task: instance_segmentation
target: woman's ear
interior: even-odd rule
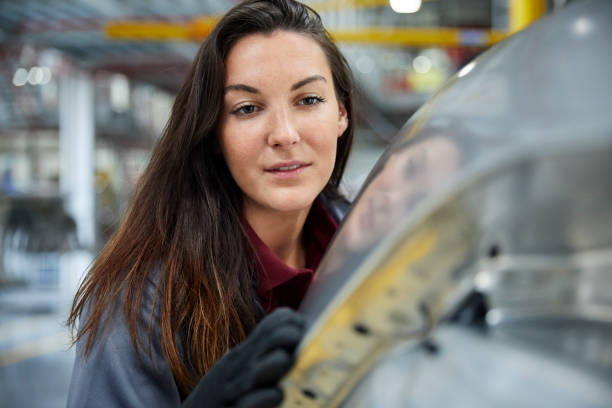
[[[348,122],[349,120],[347,111],[345,106],[343,102],[339,100],[338,104],[339,112],[338,127],[338,131],[337,138],[341,137],[347,128],[348,126]]]

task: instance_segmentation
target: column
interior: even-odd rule
[[[93,249],[95,242],[94,152],[95,135],[93,102],[94,104],[93,82],[89,74],[75,69],[64,73],[60,79],[59,128],[60,145],[59,149],[60,159],[60,190],[65,202],[66,211],[74,218],[77,226],[77,234],[80,245],[85,249]]]

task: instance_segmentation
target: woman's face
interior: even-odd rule
[[[326,185],[334,168],[337,140],[348,126],[347,113],[342,103],[336,99],[331,71],[324,53],[318,44],[306,35],[284,31],[276,31],[271,34],[252,34],[241,39],[231,49],[226,60],[225,92],[219,137],[221,149],[231,174],[244,194],[245,211],[252,210],[296,211],[308,209],[316,197]]]

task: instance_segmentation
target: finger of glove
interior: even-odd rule
[[[279,406],[282,402],[284,397],[282,390],[277,387],[273,388],[266,388],[255,391],[244,396],[236,405],[237,408],[271,408]]]
[[[305,329],[303,325],[296,325],[294,321],[287,321],[286,325],[281,326],[274,328],[268,333],[263,333],[259,336],[252,338],[233,348],[225,354],[219,362],[214,366],[221,365],[223,375],[227,378],[236,378],[239,382],[248,383],[245,379],[249,374],[249,368],[255,366],[261,358],[272,351],[280,349],[285,350],[290,354],[293,354],[303,336]]]
[[[262,319],[256,327],[250,337],[257,337],[272,330],[277,327],[287,325],[294,325],[300,327],[305,326],[305,317],[300,313],[286,307],[282,307],[277,309]]]
[[[267,317],[258,325],[254,331],[244,342],[230,350],[224,358],[224,372],[228,376],[225,378],[235,378],[240,382],[248,385],[246,378],[249,374],[247,367],[251,367],[258,362],[256,361],[271,350],[283,348],[293,352],[304,334],[305,320],[302,315],[287,308],[279,308]]]
[[[252,357],[248,350],[245,350],[239,345],[227,351],[213,366],[210,370],[216,370],[217,376],[225,381],[240,375],[242,369],[247,366],[249,361]]]
[[[278,327],[266,336],[261,338],[257,344],[257,348],[254,352],[254,357],[258,359],[273,351],[281,349],[293,354],[303,337],[305,332],[305,328],[292,325],[286,325],[288,326]]]
[[[251,371],[253,388],[260,388],[264,386],[272,386],[277,385],[280,380],[288,373],[293,366],[296,360],[295,356],[293,354],[281,349],[277,349],[258,361]]]
[[[223,370],[223,366],[217,363],[202,377],[198,383],[190,393],[188,397],[181,406],[181,408],[196,408],[204,406],[219,407],[225,404],[222,403],[232,394],[225,392],[225,385],[227,382],[227,378]]]
[[[279,310],[279,313],[277,318],[266,321],[265,319],[257,326],[252,334],[245,343],[245,347],[249,347],[251,352],[253,352],[257,355],[270,349],[270,344],[274,349],[276,343],[270,340],[271,337],[278,338],[273,334],[281,328],[292,327],[303,333],[305,326],[305,318],[296,312],[294,312],[289,309],[284,308]],[[283,341],[285,335],[281,334],[278,340]],[[269,316],[272,318],[276,311]]]
[[[245,395],[254,391],[254,390],[263,386],[275,386],[282,377],[288,372],[295,362],[295,357],[282,349],[278,349],[256,362],[253,362],[251,366],[245,367],[239,375],[227,381],[224,385],[224,394],[238,396]]]

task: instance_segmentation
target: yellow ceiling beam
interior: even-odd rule
[[[486,30],[464,30],[449,28],[413,28],[391,27],[367,27],[369,28],[346,30],[329,30],[335,41],[346,43],[381,44],[407,46],[443,46],[476,45],[486,46],[494,44],[507,36],[505,32]],[[140,21],[110,23],[104,28],[107,36],[114,39],[131,40],[171,41],[184,41],[188,40],[199,41],[203,40],[213,28],[217,20],[213,18],[201,18],[188,23],[138,22]]]
[[[500,41],[515,32],[520,30],[539,18],[545,13],[547,0],[508,0],[510,12],[509,32],[490,30],[468,30],[452,28],[417,28],[395,27],[370,27],[348,30],[329,30],[336,41],[348,43],[379,44],[420,47],[425,46],[450,46],[471,45],[488,46]],[[108,23],[105,27],[104,32],[109,38],[125,40],[174,41],[202,41],[209,33],[218,21],[219,16],[209,16],[195,19],[189,22],[129,21],[121,21]],[[333,0],[310,3],[310,6],[321,12],[350,8],[379,7],[388,5],[388,0]]]
[[[173,41],[182,41],[189,40],[200,41],[206,37],[217,23],[218,19],[213,17],[201,17],[185,23],[179,22],[174,23],[168,22],[148,21],[131,21],[111,22],[105,25],[104,30],[106,36],[113,39],[132,40]]]
[[[334,30],[330,32],[336,41],[349,43],[380,44],[421,47],[430,46],[455,46],[466,45],[489,46],[505,38],[508,34],[504,32],[488,30],[464,30],[449,28],[412,28],[390,27],[372,27],[368,28],[351,30]]]

